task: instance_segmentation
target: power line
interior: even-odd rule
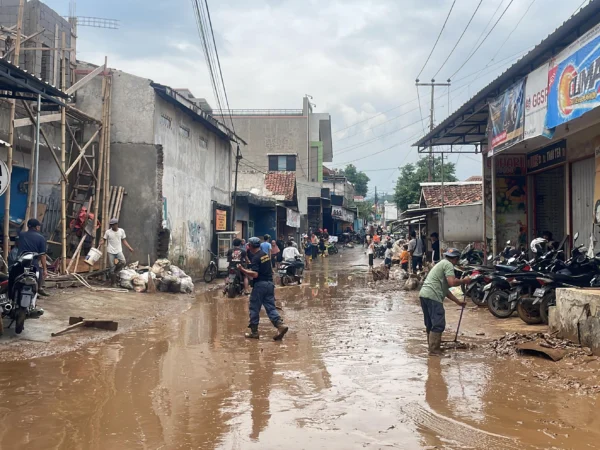
[[[403,145],[410,142],[414,139],[419,136],[419,133],[417,133],[412,136],[406,140],[402,142],[393,145],[387,148],[374,153],[372,153],[363,157],[359,158],[349,161],[342,162],[334,164],[335,165],[343,165],[348,164],[377,155],[390,150],[401,145]]]
[[[458,45],[461,41],[463,37],[470,25],[473,19],[478,11],[480,7],[484,0],[480,0],[479,3],[473,13],[466,26],[460,36],[458,40],[438,70],[433,77],[435,79],[439,73],[448,61],[456,49]]]
[[[465,66],[480,48],[490,35],[507,11],[514,1],[515,0],[511,0],[507,6],[492,27],[481,42],[479,44],[475,50],[470,55],[467,59],[448,79],[452,79],[460,70],[462,70]]]
[[[418,80],[430,59],[435,49],[444,30],[456,2],[456,0],[454,0],[442,27],[438,35],[433,47],[424,64],[416,78]]]

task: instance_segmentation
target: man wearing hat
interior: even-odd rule
[[[37,259],[35,259],[33,263],[39,271],[39,264],[41,264],[42,269],[39,276],[38,283],[39,286],[38,291],[39,296],[49,296],[49,294],[43,289],[44,281],[48,274],[46,252],[46,240],[40,231],[41,229],[41,224],[39,220],[33,218],[28,220],[27,225],[28,231],[21,232],[18,237],[19,255],[26,253],[36,253],[42,255]]]
[[[442,334],[445,329],[446,324],[445,317],[445,311],[443,305],[444,298],[447,298],[459,305],[464,307],[465,301],[457,299],[450,290],[450,287],[458,286],[470,283],[470,278],[466,277],[462,279],[456,278],[454,270],[454,266],[458,263],[461,253],[458,249],[450,248],[444,254],[445,258],[434,266],[427,276],[419,293],[421,305],[424,314],[424,318],[428,339],[429,355],[433,356],[437,355],[441,355],[441,344]]]
[[[98,250],[100,250],[106,242],[107,244],[107,251],[109,263],[111,270],[111,280],[113,285],[115,285],[117,280],[117,274],[126,264],[126,260],[124,256],[122,247],[123,243],[127,247],[129,251],[133,253],[133,249],[126,240],[126,232],[122,229],[118,227],[118,219],[114,218],[109,221],[110,227],[104,234],[103,239],[99,245]]]

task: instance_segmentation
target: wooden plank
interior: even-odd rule
[[[19,119],[14,119],[14,127],[17,128],[28,126],[35,125],[35,119],[25,118]],[[40,117],[40,124],[51,122],[60,121],[61,119],[61,113],[55,113],[57,114],[44,115]]]
[[[37,207],[38,211],[38,214],[37,219],[42,223],[47,210],[47,205],[42,203],[38,203]]]
[[[67,171],[64,173],[68,176],[85,154],[85,152],[87,149],[92,143],[98,135],[100,131],[101,130],[97,130],[94,134],[84,146],[83,148],[79,147],[80,146],[76,143],[77,147],[79,148],[80,152],[78,156]]]
[[[90,74],[87,75],[69,88],[67,89],[66,94],[71,95],[91,81],[95,77],[105,70],[106,66],[102,65],[93,70]]]

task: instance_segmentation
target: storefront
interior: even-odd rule
[[[300,214],[299,212],[281,205],[277,205],[277,239],[286,242],[290,236],[299,239],[298,235],[300,226]]]
[[[333,222],[333,230],[331,233],[335,235],[340,235],[345,232],[346,229],[354,226],[355,213],[341,206],[332,206],[331,211],[331,215]]]

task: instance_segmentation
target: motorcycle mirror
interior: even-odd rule
[[[507,246],[510,246],[511,242],[511,240],[507,240],[506,243]]]
[[[488,261],[491,261],[493,259],[493,255],[491,254],[489,254],[487,258]]]
[[[579,236],[579,232],[576,232],[574,236],[574,241],[578,241],[577,240]]]

